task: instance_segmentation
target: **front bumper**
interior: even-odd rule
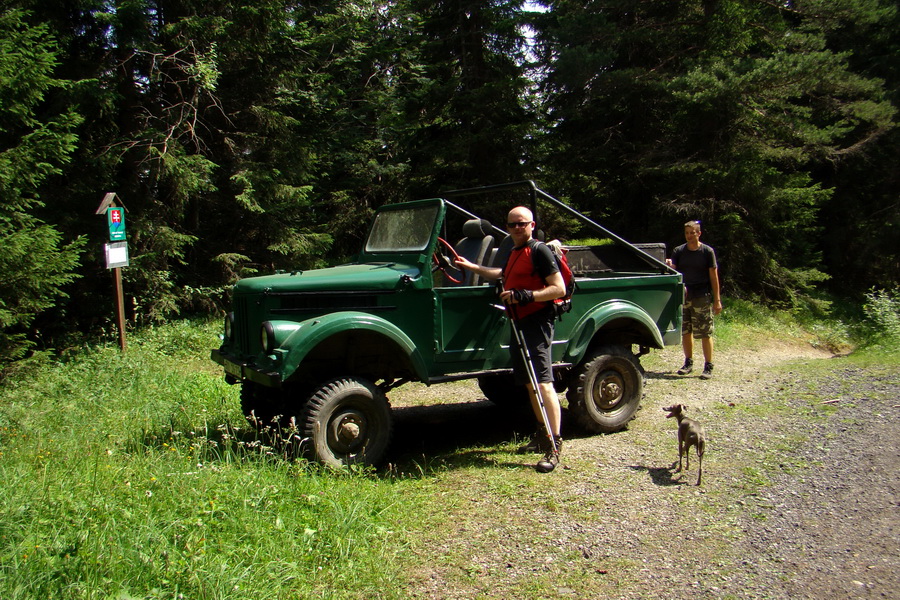
[[[213,349],[210,356],[211,360],[223,366],[225,373],[225,378],[228,383],[236,383],[247,380],[271,388],[282,388],[282,379],[280,374],[276,372],[260,370],[253,365],[224,353],[219,349]]]

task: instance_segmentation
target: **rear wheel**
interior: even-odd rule
[[[628,349],[620,346],[600,347],[591,352],[581,364],[573,370],[568,395],[569,407],[580,425],[589,431],[609,433],[622,430],[633,417],[639,406],[642,396],[643,381],[638,360]]]
[[[526,386],[516,384],[511,374],[502,374],[498,375],[490,375],[479,377],[477,381],[480,389],[487,399],[498,406],[505,408],[527,408],[531,406],[530,396]]]
[[[311,441],[311,449],[318,461],[333,467],[340,467],[353,464],[374,465],[382,461],[390,442],[393,424],[390,407],[385,394],[373,384],[363,379],[349,377],[336,379],[319,387],[305,404],[300,421],[304,436]]]

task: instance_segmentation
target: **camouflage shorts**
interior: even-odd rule
[[[707,295],[684,300],[683,312],[682,335],[692,333],[694,339],[699,339],[712,336],[714,332],[713,311],[712,300],[711,296]]]

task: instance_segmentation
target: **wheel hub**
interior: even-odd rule
[[[595,392],[594,396],[597,407],[604,410],[608,410],[614,407],[622,400],[625,387],[622,377],[618,372],[611,371],[607,371],[598,376],[595,383]]]
[[[330,421],[328,434],[330,446],[336,451],[342,453],[353,453],[358,451],[364,444],[366,436],[366,420],[362,412],[355,410],[346,410],[338,414]]]

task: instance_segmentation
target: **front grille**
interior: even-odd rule
[[[391,291],[381,292],[311,292],[267,293],[236,296],[233,300],[234,320],[234,340],[240,354],[244,356],[253,356],[260,352],[260,326],[263,321],[274,319],[301,321],[320,315],[341,311],[355,310],[371,313],[376,311],[393,310],[396,306],[379,305],[377,296],[395,293]]]
[[[237,345],[241,353],[245,355],[250,353],[250,344],[251,336],[249,322],[249,303],[246,297],[236,297],[233,302],[234,316],[234,334]]]

